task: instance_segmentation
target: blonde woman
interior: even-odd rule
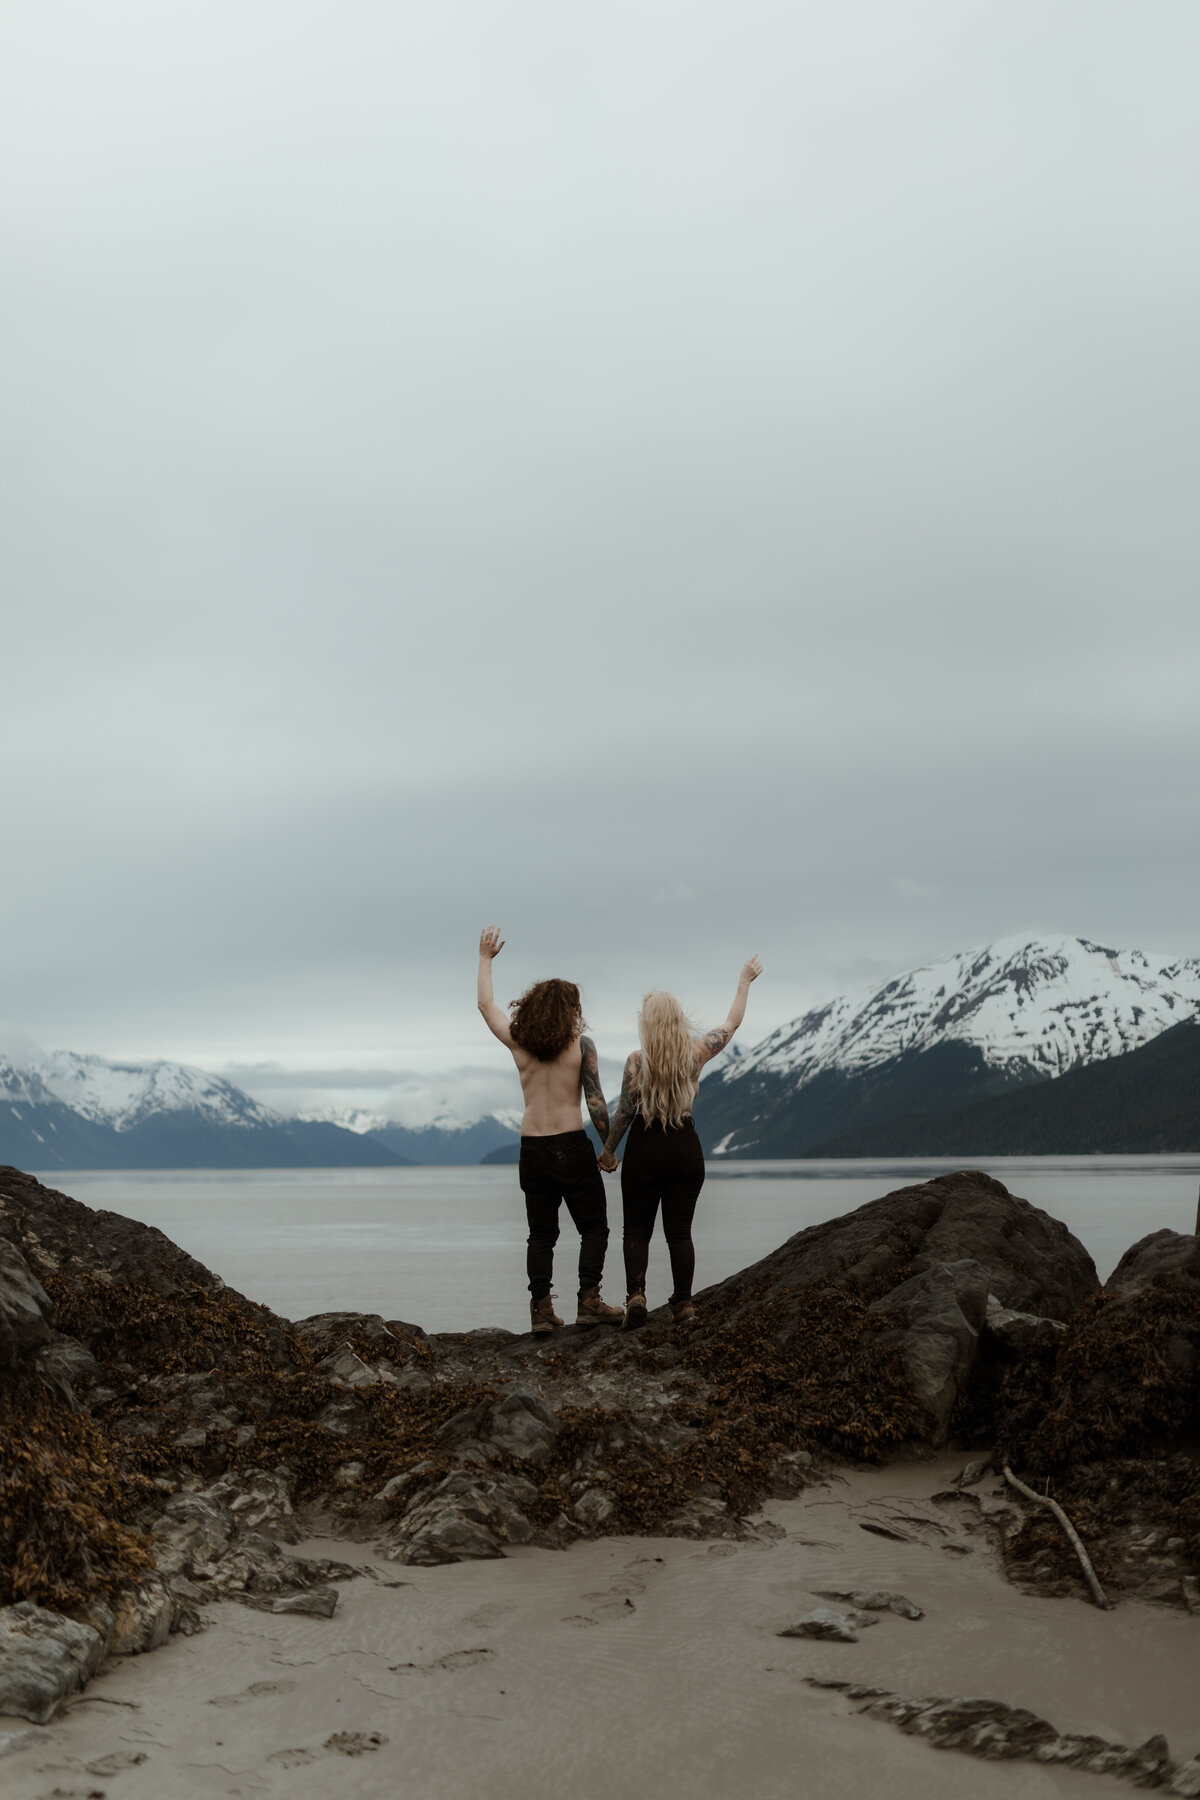
[[[695,1262],[691,1231],[695,1208],[705,1177],[704,1155],[690,1115],[702,1067],[725,1048],[744,1018],[749,988],[763,968],[755,955],[742,968],[735,997],[724,1025],[696,1037],[677,998],[656,990],[646,994],[638,1020],[641,1049],[631,1053],[625,1065],[620,1098],[598,1166],[609,1173],[618,1167],[616,1149],[627,1128],[630,1134],[622,1169],[623,1239],[627,1294],[622,1329],[635,1329],[648,1318],[645,1290],[650,1239],[660,1206],[672,1271],[673,1291],[669,1302],[674,1320],[683,1322],[696,1316],[691,1296]]]

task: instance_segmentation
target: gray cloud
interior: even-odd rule
[[[519,1118],[521,1100],[519,1084],[509,1057],[498,1055],[486,1062],[435,1069],[425,1066],[410,1069],[290,1067],[274,1063],[228,1064],[219,1073],[255,1098],[285,1114],[335,1114],[341,1121],[362,1129],[387,1122],[416,1128],[431,1121],[447,1124],[466,1122],[490,1113]],[[611,1058],[601,1057],[601,1076],[607,1088],[615,1093],[619,1087],[621,1064]]]
[[[503,998],[549,971],[577,977],[606,1055],[620,1057],[646,986],[673,985],[702,1019],[720,1016],[745,953],[765,956],[747,1028],[755,1035],[839,988],[1015,929],[1064,929],[1111,942],[1195,953],[1198,562],[1194,517],[1200,247],[1187,229],[1200,136],[1192,88],[1200,18],[1179,0],[1141,16],[1106,0],[1006,6],[619,3],[597,16],[530,0],[503,9],[214,3],[186,14],[131,0],[98,10],[62,0],[15,24],[0,95],[13,152],[2,161],[10,265],[0,302],[15,375],[3,461],[6,551],[3,1013],[40,1038],[82,1049],[331,1070],[488,1067],[472,991],[474,934],[495,917],[510,935],[496,978]]]

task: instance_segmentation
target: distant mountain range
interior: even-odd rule
[[[1007,938],[899,976],[877,987],[841,997],[782,1028],[701,1085],[695,1112],[701,1138],[710,1155],[754,1158],[826,1155],[981,1154],[998,1138],[971,1144],[962,1135],[964,1110],[1005,1100],[1003,1139],[1012,1154],[1034,1150],[1021,1138],[1026,1118],[1042,1153],[1069,1153],[1089,1135],[1076,1114],[1062,1114],[1063,1144],[1055,1142],[1050,1111],[1037,1117],[1015,1106],[1017,1095],[1036,1088],[1045,1093],[1075,1071],[1134,1052],[1196,1013],[1200,1003],[1200,959],[1170,959],[1105,948],[1081,938]],[[954,1150],[935,1151],[930,1116],[955,1114]],[[1142,1091],[1137,1082],[1116,1086],[1127,1098],[1117,1103],[1136,1110]],[[1162,1124],[1166,1137],[1188,1136],[1190,1126]],[[1130,1142],[1140,1127],[1132,1115],[1120,1128]],[[1162,1142],[1162,1149],[1188,1150],[1190,1142]],[[916,1141],[931,1148],[901,1149]]]
[[[468,1124],[431,1126],[417,1129],[390,1124],[374,1128],[372,1136],[413,1164],[440,1166],[475,1164],[507,1159],[499,1153],[511,1149],[515,1153],[519,1148],[519,1134],[511,1125],[493,1114]]]
[[[368,1134],[357,1134],[329,1123],[287,1119],[259,1104],[227,1081],[198,1069],[175,1063],[126,1064],[70,1052],[37,1050],[23,1055],[19,1062],[0,1059],[0,1162],[43,1172],[59,1169],[246,1168],[401,1166],[410,1160]]]
[[[1105,948],[1076,937],[1007,938],[829,1002],[776,1031],[745,1053],[725,1055],[702,1082],[694,1115],[710,1157],[769,1157],[1128,1153],[1200,1150],[1200,1031],[1190,1024],[1200,1010],[1200,959],[1170,959]],[[63,1169],[342,1167],[514,1163],[520,1150],[514,1115],[412,1128],[355,1115],[352,1129],[332,1117],[282,1117],[220,1077],[175,1062],[117,1063],[95,1056],[37,1050],[0,1062],[0,1161],[41,1172]]]

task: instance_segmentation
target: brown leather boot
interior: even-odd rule
[[[531,1328],[533,1335],[549,1335],[558,1329],[563,1328],[565,1321],[555,1313],[552,1302],[552,1296],[548,1295],[538,1302],[531,1301]]]
[[[672,1316],[674,1322],[679,1323],[693,1322],[696,1317],[696,1311],[693,1303],[690,1298],[678,1302],[670,1301],[670,1308]]]
[[[627,1300],[622,1323],[622,1330],[634,1330],[644,1325],[648,1317],[648,1312],[645,1294],[639,1291],[630,1295]]]
[[[598,1287],[579,1294],[576,1325],[584,1327],[596,1326],[603,1323],[617,1325],[621,1323],[623,1318],[623,1309],[609,1305],[602,1301]]]

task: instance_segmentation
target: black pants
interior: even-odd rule
[[[675,1304],[691,1297],[696,1257],[690,1231],[697,1201],[706,1175],[703,1152],[691,1118],[678,1127],[646,1126],[640,1115],[633,1120],[622,1164],[623,1245],[628,1293],[644,1292],[650,1241],[660,1204],[664,1235],[669,1250],[674,1288],[671,1299]]]
[[[608,1237],[606,1193],[593,1148],[583,1128],[576,1131],[548,1136],[521,1138],[519,1181],[525,1197],[529,1230],[527,1260],[530,1294],[535,1304],[550,1294],[554,1248],[559,1234],[559,1206],[564,1202],[580,1236],[579,1293],[600,1286]]]

